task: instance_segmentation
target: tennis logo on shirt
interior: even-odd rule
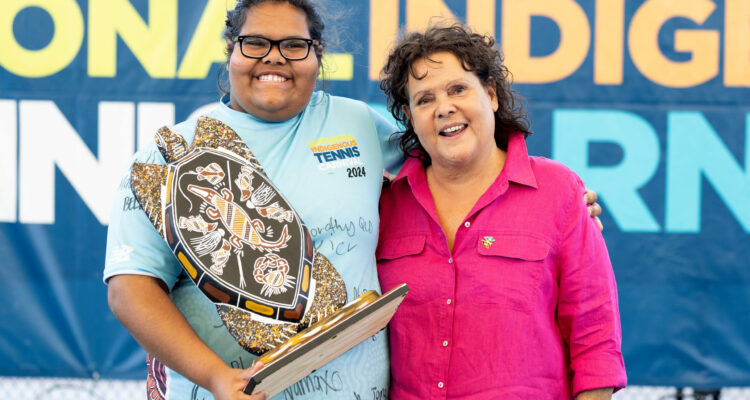
[[[360,151],[356,140],[349,134],[340,135],[320,138],[314,141],[308,142],[309,147],[319,163],[318,168],[323,171],[333,169],[347,167],[363,166],[364,165],[360,158]]]

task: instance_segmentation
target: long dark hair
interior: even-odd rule
[[[394,117],[405,129],[395,135],[405,156],[415,156],[421,159],[424,165],[429,165],[431,161],[429,156],[421,145],[410,121],[403,108],[410,106],[407,88],[408,78],[420,79],[413,70],[414,63],[418,60],[428,58],[438,52],[450,52],[460,60],[464,69],[474,73],[485,87],[494,87],[498,100],[499,106],[495,114],[495,140],[498,147],[506,151],[508,138],[511,133],[521,131],[526,137],[531,134],[527,115],[519,96],[511,87],[511,74],[503,64],[503,54],[494,47],[495,42],[492,37],[475,33],[463,25],[457,23],[449,25],[432,25],[424,33],[416,32],[403,34],[389,55],[386,63],[381,72],[380,88],[386,93],[389,110]]]

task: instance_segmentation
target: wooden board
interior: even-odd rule
[[[385,327],[408,292],[408,286],[403,284],[380,296],[374,291],[367,292],[333,314],[297,334],[280,346],[258,358],[264,363],[264,368],[253,376],[243,392],[250,394],[254,392],[265,391],[272,397],[375,334]]]

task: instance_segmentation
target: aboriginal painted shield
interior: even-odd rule
[[[214,301],[234,306],[276,320],[288,322],[300,322],[309,297],[313,259],[311,238],[285,198],[266,177],[234,153],[221,149],[196,148],[177,163],[170,164],[167,179],[164,214],[166,239],[188,274],[203,292]]]
[[[192,147],[188,145],[180,135],[165,127],[156,132],[156,143],[168,164],[162,165],[135,163],[131,169],[131,186],[140,206],[163,237],[188,275],[202,292],[217,305],[218,313],[234,339],[248,351],[259,354],[271,349],[300,330],[342,307],[346,301],[346,286],[332,264],[322,254],[313,252],[311,236],[289,202],[267,176],[253,154],[231,128],[216,120],[203,117],[198,121]]]

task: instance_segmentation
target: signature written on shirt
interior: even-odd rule
[[[388,399],[388,392],[386,388],[382,388],[372,387],[371,392],[372,397],[368,397],[374,400],[384,400]],[[367,395],[363,396],[356,392],[354,392],[354,398],[357,400],[361,400],[368,399]]]
[[[367,219],[360,217],[356,219],[340,220],[331,216],[326,224],[317,226],[308,226],[309,231],[316,242],[315,249],[317,251],[332,253],[339,255],[344,255],[354,250],[358,244],[355,236],[359,234],[373,234],[375,230],[375,225],[372,220]],[[341,237],[340,232],[346,235],[342,241]],[[355,240],[346,240],[350,238]]]
[[[284,399],[293,400],[299,396],[303,396],[314,393],[321,393],[327,395],[334,392],[339,392],[343,390],[343,381],[339,371],[333,371],[325,370],[312,373],[291,386],[284,390]]]

